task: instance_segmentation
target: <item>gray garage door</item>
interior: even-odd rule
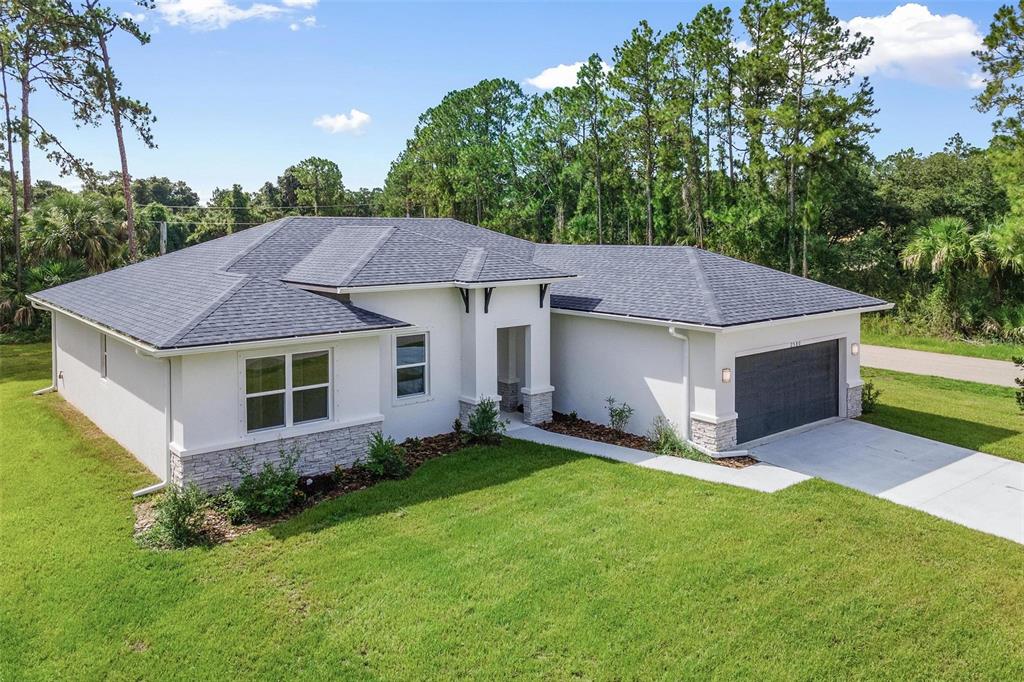
[[[737,441],[742,443],[808,423],[838,415],[838,341],[829,341],[736,358],[736,383]]]

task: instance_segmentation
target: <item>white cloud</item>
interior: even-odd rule
[[[335,115],[322,115],[318,117],[313,121],[313,125],[333,134],[340,133],[361,133],[363,128],[368,125],[371,121],[370,115],[354,108],[347,114],[342,113]]]
[[[140,24],[146,20],[146,14],[142,12],[134,13],[125,11],[122,15],[123,18],[133,20],[136,24]]]
[[[282,7],[256,2],[245,8],[232,4],[226,0],[158,0],[155,8],[166,22],[173,26],[184,25],[197,30],[210,30],[223,29],[236,22],[252,19],[270,19],[280,15],[286,11]]]
[[[316,6],[319,0],[282,0],[282,4],[287,7],[294,8],[310,9]]]
[[[536,76],[526,79],[527,83],[539,89],[550,90],[559,87],[575,87],[577,83],[577,75],[580,68],[586,64],[582,61],[571,64],[562,64],[544,69]],[[606,72],[610,71],[610,66],[602,61],[602,67]]]
[[[874,43],[869,54],[857,64],[857,73],[864,75],[878,74],[887,77],[907,80],[933,85],[978,88],[983,85],[971,52],[981,47],[982,37],[976,24],[969,18],[954,14],[934,14],[924,5],[912,3],[898,6],[887,15],[871,17],[855,17],[843,23],[849,30],[873,37]]]
[[[317,25],[317,21],[316,17],[311,15],[304,18],[298,22],[293,22],[289,25],[290,31],[298,31],[304,28],[315,28]]]

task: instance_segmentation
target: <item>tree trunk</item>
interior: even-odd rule
[[[602,244],[604,240],[603,229],[602,185],[601,180],[601,159],[599,138],[595,133],[595,186],[597,209],[597,222],[598,244]],[[593,124],[590,130],[594,130]]]
[[[32,181],[30,147],[31,138],[30,115],[29,105],[31,86],[29,79],[29,73],[27,68],[21,72],[21,116],[19,128],[19,134],[21,150],[22,176],[22,205],[25,212],[31,209],[32,203]]]
[[[6,74],[6,69],[0,68],[3,89],[7,156],[8,160],[9,186],[12,202],[12,224],[13,252],[15,264],[15,291],[21,294],[23,277],[22,270],[21,245],[21,229],[14,164],[14,152],[12,124],[10,114],[10,104]],[[0,43],[0,63],[6,62],[6,56],[2,50],[2,43]]]
[[[105,32],[100,27],[98,36],[104,67],[104,75],[110,101],[111,114],[116,135],[121,166],[121,179],[126,211],[126,226],[128,231],[129,247],[129,259],[134,262],[137,258],[137,250],[134,209],[131,187],[131,177],[129,173],[117,89],[111,67]]]

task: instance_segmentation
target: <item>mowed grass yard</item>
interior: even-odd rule
[[[876,412],[862,416],[864,421],[913,434],[1024,462],[1024,416],[1016,405],[1013,388],[896,372],[872,368],[861,368],[862,378],[873,383],[882,392]]]
[[[833,485],[813,480],[769,496],[515,441],[498,448],[473,448],[431,462],[407,480],[385,484],[323,504],[289,521],[216,548],[163,553],[138,548],[131,539],[133,517],[130,491],[153,480],[133,459],[53,396],[30,397],[48,378],[48,346],[0,347],[0,679],[274,679],[294,676],[387,679],[540,677],[562,679],[909,677],[1022,679],[1024,670],[1024,547]]]

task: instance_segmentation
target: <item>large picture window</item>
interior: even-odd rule
[[[251,358],[245,359],[245,389],[246,429],[250,432],[328,419],[330,415],[330,355],[328,350]]]
[[[407,398],[426,395],[428,391],[428,359],[427,334],[396,336],[395,345],[396,398]]]

